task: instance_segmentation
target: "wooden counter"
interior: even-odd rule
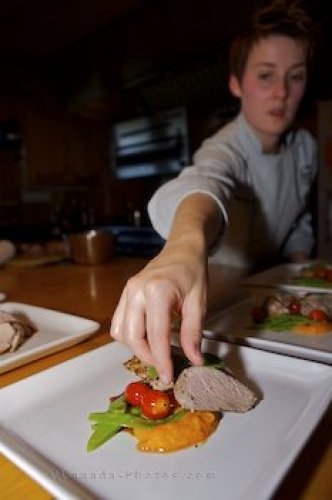
[[[122,258],[117,257],[108,265],[92,267],[78,266],[67,264],[34,268],[0,268],[0,291],[5,292],[9,301],[22,302],[78,315],[99,321],[101,325],[100,330],[90,338],[76,346],[69,348],[0,375],[0,387],[4,387],[21,379],[89,351],[109,342],[110,338],[108,333],[110,318],[127,279],[141,269],[146,263],[145,259]],[[331,442],[332,410],[327,413],[289,472],[273,498],[277,499],[330,500],[332,496],[332,447]],[[24,498],[38,500],[53,498],[8,460],[0,455],[0,498],[4,500],[20,500]],[[210,301],[213,302],[219,290],[224,291],[233,287],[241,275],[233,270],[226,271],[216,267],[211,274],[213,281],[211,286]]]

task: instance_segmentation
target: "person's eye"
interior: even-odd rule
[[[258,79],[264,81],[269,81],[273,79],[274,75],[270,72],[263,72],[258,74]]]
[[[291,81],[297,82],[301,82],[305,81],[306,77],[305,73],[301,72],[302,73],[295,73],[291,75],[290,76]]]

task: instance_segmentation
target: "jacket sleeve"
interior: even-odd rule
[[[177,178],[167,182],[158,189],[148,203],[148,212],[153,226],[160,235],[166,239],[169,234],[176,210],[183,199],[194,193],[203,193],[212,197],[215,201],[219,208],[225,224],[228,222],[228,210],[235,186],[235,180],[234,169],[238,168],[239,162],[236,155],[226,144],[218,142],[217,138],[212,138],[206,140],[194,156],[194,164],[184,169]]]

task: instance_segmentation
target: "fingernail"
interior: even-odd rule
[[[164,385],[169,385],[171,382],[170,377],[166,374],[164,373],[160,373],[159,375],[160,379]]]

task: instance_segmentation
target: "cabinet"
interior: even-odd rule
[[[318,205],[317,209],[318,241],[318,257],[331,260],[332,256],[332,101],[322,101],[318,103],[318,133],[319,161],[320,165],[318,179]]]
[[[18,152],[14,150],[0,150],[0,225],[15,222],[20,195],[20,160]]]
[[[46,106],[39,103],[30,103],[26,107],[22,117],[23,139],[25,151],[25,182],[28,187],[63,186],[68,187],[72,186],[79,187],[96,187],[102,184],[103,175],[108,166],[108,133],[106,125],[102,122],[86,118],[81,118],[53,105]]]

